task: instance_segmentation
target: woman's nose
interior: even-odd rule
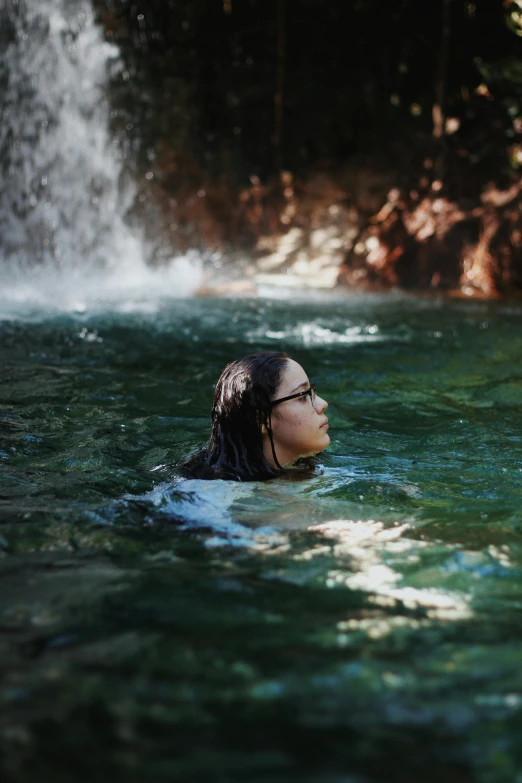
[[[318,396],[316,396],[315,405],[316,410],[318,413],[322,413],[326,410],[328,406],[328,402],[322,398]]]

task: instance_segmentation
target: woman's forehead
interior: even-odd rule
[[[306,387],[309,383],[308,377],[305,371],[300,364],[293,360],[289,359],[282,373],[280,383],[278,389],[278,395],[284,396],[292,393],[300,390],[300,386]]]

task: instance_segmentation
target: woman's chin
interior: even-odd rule
[[[301,459],[309,458],[314,457],[319,454],[323,451],[329,446],[330,442],[330,438],[327,434],[319,446],[313,450],[308,451],[300,454],[292,458],[283,464],[282,467],[286,469],[291,467],[297,462]]]

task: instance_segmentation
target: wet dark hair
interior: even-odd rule
[[[290,358],[287,354],[281,352],[261,351],[229,363],[223,371],[216,385],[212,414],[212,428],[209,444],[181,465],[182,475],[193,478],[218,478],[240,481],[263,480],[273,478],[285,472],[276,457],[271,425],[272,399],[279,385],[282,373]],[[271,466],[264,455],[261,427],[265,425],[272,447],[272,453],[276,469]]]

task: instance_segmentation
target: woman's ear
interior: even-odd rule
[[[270,434],[271,424],[271,413],[261,413],[259,417],[259,425],[260,433],[264,436]]]

